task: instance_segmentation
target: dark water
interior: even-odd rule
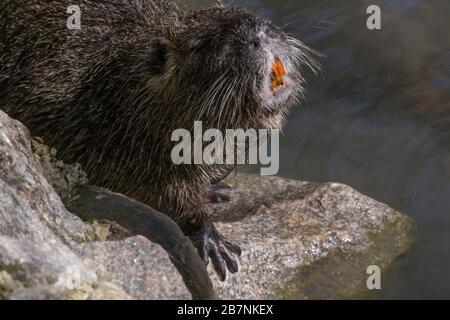
[[[344,183],[413,217],[418,225],[417,241],[410,253],[397,260],[388,274],[384,275],[380,298],[450,298],[450,1],[428,0],[359,1],[355,0],[248,0],[235,2],[271,19],[311,47],[321,52],[325,57],[320,59],[324,72],[320,78],[311,81],[308,87],[308,101],[292,111],[282,141],[280,160],[280,175],[309,181],[335,181]],[[382,29],[371,31],[366,28],[366,8],[371,4],[378,4],[381,8]],[[197,4],[207,4],[213,1],[193,1]]]

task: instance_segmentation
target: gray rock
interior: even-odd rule
[[[16,289],[25,288],[40,288],[29,296],[37,299],[39,292],[46,297],[60,294],[75,287],[97,282],[96,274],[84,266],[81,260],[69,247],[75,243],[74,239],[80,238],[84,231],[83,222],[65,209],[59,198],[42,174],[41,168],[36,164],[31,149],[28,132],[20,123],[11,119],[0,110],[0,265],[0,271],[2,275],[0,282],[0,296],[7,297],[14,294]],[[76,275],[69,272],[71,268],[76,268]]]
[[[181,275],[185,284],[194,299],[215,299],[216,296],[206,269],[191,241],[185,236],[176,223],[167,216],[141,203],[122,195],[103,188],[87,185],[83,185],[76,188],[76,197],[66,204],[68,209],[88,221],[92,219],[113,221],[118,224],[130,234],[140,235],[146,238],[147,242],[139,242],[144,247],[148,246],[150,240],[155,244],[159,244],[169,255],[171,261]],[[177,274],[170,273],[173,267],[167,268],[168,264],[159,263],[155,258],[161,256],[151,251],[145,254],[153,259],[146,259],[147,269],[152,270],[154,274],[158,273],[159,275],[172,274],[171,281],[176,284],[179,278]],[[128,274],[127,278],[134,277],[138,281],[144,281],[145,277]],[[100,231],[101,236],[92,238],[99,239],[105,236],[103,230],[97,226],[94,230]],[[114,253],[120,257],[125,253],[120,250]],[[146,282],[140,284],[140,288],[144,289],[148,286]],[[112,264],[117,264],[116,259],[112,259]],[[158,294],[152,287],[153,295]],[[99,255],[93,255],[93,259],[97,259]],[[173,291],[173,297],[178,295]],[[172,290],[177,287],[172,285]],[[116,236],[121,232],[115,232]],[[120,269],[125,268],[121,264]],[[131,268],[126,270],[136,270]]]
[[[67,211],[61,202],[59,197],[44,177],[42,169],[37,163],[32,152],[30,142],[28,130],[20,123],[10,118],[0,110],[0,235],[49,243],[59,243],[64,240],[76,239],[82,237],[84,230],[84,225],[81,220]]]
[[[237,241],[243,249],[240,265],[241,269],[238,274],[229,276],[228,280],[222,284],[211,271],[211,276],[219,296],[226,299],[280,299],[330,299],[366,297],[369,292],[366,283],[368,277],[367,266],[377,265],[384,271],[394,259],[406,251],[410,246],[414,229],[414,223],[410,218],[344,185],[334,183],[320,184],[308,183],[273,177],[268,178],[250,175],[238,175],[226,181],[234,186],[230,189],[224,189],[223,192],[231,197],[231,203],[209,205],[219,230],[225,235]]]
[[[193,256],[191,242],[178,245],[179,239],[188,240],[181,234],[172,237],[167,235],[168,230],[175,230],[160,214],[154,222],[163,224],[137,224],[144,218],[150,221],[146,212],[152,213],[152,209],[135,202],[130,206],[138,210],[132,219],[128,219],[128,200],[124,196],[97,190],[103,200],[91,204],[89,196],[82,198],[77,190],[90,189],[86,186],[78,187],[86,182],[86,177],[79,166],[65,164],[55,159],[55,151],[44,146],[39,139],[33,140],[33,149],[27,131],[23,126],[0,111],[0,298],[18,299],[186,299],[192,297],[187,287],[193,292],[207,287],[210,280],[205,281],[202,272],[193,276],[189,270],[179,273],[180,266],[197,266],[198,255]],[[383,270],[387,269],[391,262],[409,248],[415,226],[410,218],[341,184],[315,184],[273,177],[269,178],[250,175],[239,175],[228,180],[235,186],[222,191],[231,197],[231,203],[208,204],[216,224],[223,234],[239,242],[243,250],[239,274],[231,275],[223,284],[210,269],[210,274],[219,297],[230,299],[325,298],[330,299],[367,297],[367,266],[376,264]],[[115,208],[119,221],[128,231],[109,221],[84,222],[66,209],[55,189],[66,203],[71,202],[80,212],[90,210],[103,219],[105,213],[100,208]],[[184,252],[191,256],[173,256],[178,252]],[[163,234],[158,234],[159,226],[164,226]],[[213,293],[205,292],[204,297],[213,297]],[[146,238],[132,234],[147,234]],[[203,297],[198,291],[193,293],[198,297]],[[168,240],[164,246],[158,244]]]
[[[87,243],[82,246],[81,255],[89,258],[95,262],[97,274],[104,278],[109,279],[135,299],[150,299],[154,300],[173,299],[191,299],[190,291],[187,291],[181,276],[172,265],[167,257],[167,253],[159,246],[152,243],[147,239],[141,236],[137,236],[118,241],[100,242]]]
[[[108,237],[108,233],[118,235],[109,229],[102,228],[97,224],[86,224],[76,216],[66,210],[59,197],[45,177],[43,167],[48,178],[67,199],[71,197],[74,186],[85,181],[85,177],[77,166],[68,166],[53,159],[55,152],[39,144],[39,139],[34,142],[35,155],[33,154],[28,131],[23,125],[11,119],[0,110],[0,298],[15,299],[150,299],[189,298],[190,295],[176,269],[171,262],[167,253],[158,245],[142,238],[131,238],[121,241],[87,242]]]
[[[11,298],[15,296],[17,288],[21,290],[20,296],[35,299],[52,297],[56,297],[63,294],[68,291],[82,287],[83,285],[97,283],[97,278],[96,274],[84,266],[83,262],[66,246],[57,240],[49,243],[0,236],[0,269],[3,274],[4,283],[0,285],[0,296]]]

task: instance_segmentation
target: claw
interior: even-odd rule
[[[230,202],[230,197],[227,195],[219,191],[219,190],[224,189],[230,189],[233,187],[232,186],[226,183],[222,182],[219,182],[213,185],[212,185],[210,190],[207,195],[207,198],[210,203],[217,203]]]
[[[226,264],[216,244],[215,245],[214,243],[213,248],[210,252],[210,256],[214,269],[218,275],[221,281],[225,281],[226,279]]]
[[[217,191],[215,190],[226,189],[231,189],[232,187],[233,186],[229,184],[222,181],[217,183],[213,185],[212,186],[212,190]]]
[[[217,191],[210,191],[208,194],[208,199],[210,203],[217,203],[230,202],[230,198],[229,196]]]
[[[233,243],[227,239],[225,241],[226,246],[231,252],[240,257],[242,253],[241,248],[237,245]]]
[[[203,262],[207,267],[209,263],[208,251],[208,247],[209,246],[205,245],[200,248],[200,251],[198,247],[197,246],[197,251],[199,251],[199,254]]]
[[[226,264],[228,269],[232,274],[237,273],[239,269],[237,260],[236,259],[226,246],[222,245],[221,244],[220,249],[219,249],[222,255],[223,256],[227,256],[228,258],[229,259],[225,259]]]
[[[241,249],[229,240],[221,236],[213,224],[208,224],[208,226],[204,227],[201,231],[190,237],[191,238],[205,264],[208,265],[210,258],[214,269],[222,281],[226,280],[227,269],[232,273],[238,272],[239,268],[238,262],[235,255],[240,256],[241,254]]]

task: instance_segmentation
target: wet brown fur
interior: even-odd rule
[[[171,216],[186,230],[193,226],[201,226],[208,218],[202,206],[202,200],[212,181],[226,175],[232,167],[223,165],[174,165],[170,158],[170,152],[175,143],[171,141],[171,133],[178,128],[192,129],[195,120],[203,121],[204,130],[211,128],[280,128],[289,107],[298,102],[303,92],[300,70],[304,66],[315,68],[306,48],[298,41],[289,37],[269,22],[239,8],[220,5],[197,11],[182,10],[172,1],[146,0],[80,0],[82,30],[70,30],[66,28],[67,8],[73,1],[3,0],[0,7],[0,104],[11,116],[20,120],[29,127],[34,135],[43,137],[48,144],[57,148],[59,157],[68,162],[80,162],[88,174],[91,183],[122,193],[145,203]],[[264,67],[270,63],[255,42],[255,36],[263,28],[273,40],[273,49],[291,71],[294,85],[291,97],[279,104],[266,103],[260,93],[267,77]]]

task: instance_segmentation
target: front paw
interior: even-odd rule
[[[219,233],[212,223],[211,223],[195,234],[191,236],[191,238],[205,264],[208,265],[210,259],[216,272],[222,281],[226,280],[227,269],[232,273],[236,273],[239,269],[237,260],[235,255],[239,256],[241,255],[241,251],[240,247],[224,237]]]
[[[229,196],[223,193],[216,191],[212,191],[212,190],[208,192],[207,197],[207,201],[210,203],[226,203],[231,201],[229,200],[231,200]]]
[[[227,195],[219,191],[219,190],[224,189],[228,189],[232,188],[232,186],[223,182],[219,182],[219,183],[212,185],[210,190],[207,193],[207,201],[210,203],[223,203],[230,202],[230,197]]]

